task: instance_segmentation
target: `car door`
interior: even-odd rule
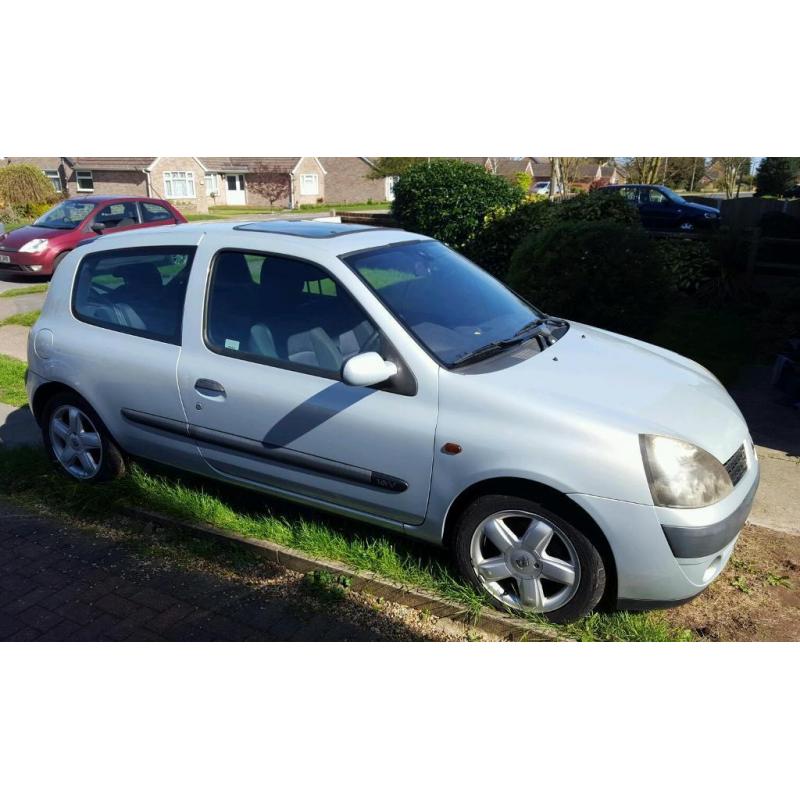
[[[663,229],[669,229],[677,226],[681,215],[681,210],[677,203],[673,202],[670,198],[656,187],[642,187],[640,211],[644,222],[646,217],[648,227]]]
[[[89,229],[94,231],[98,223],[103,225],[102,235],[135,227],[139,225],[139,212],[135,201],[116,201],[102,205],[96,212],[94,216],[88,223]]]
[[[438,371],[417,382],[394,347],[357,300],[321,265],[280,254],[226,249],[208,254],[211,264],[207,291],[195,283],[191,297],[205,298],[205,311],[196,310],[191,340],[185,336],[178,367],[178,380],[190,430],[209,466],[219,473],[304,498],[402,523],[417,524],[425,518],[430,486],[437,407]],[[341,366],[350,355],[377,349],[400,363],[404,383],[377,388],[347,386],[340,380]]]

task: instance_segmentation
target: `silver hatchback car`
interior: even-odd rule
[[[196,225],[122,233],[79,247],[61,263],[29,341],[28,395],[48,451],[61,470],[81,482],[103,481],[124,472],[123,454],[149,459],[331,511],[451,548],[461,573],[499,608],[536,611],[559,623],[587,614],[605,596],[622,608],[654,607],[689,599],[704,589],[726,565],[753,500],[760,472],[745,420],[720,383],[702,366],[655,346],[541,313],[474,265],[435,240],[399,230],[330,223],[291,221]]]

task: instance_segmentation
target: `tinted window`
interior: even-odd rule
[[[140,206],[142,214],[142,218],[143,222],[171,221],[175,219],[168,209],[159,204],[153,203],[141,203]]]
[[[344,361],[356,353],[380,350],[380,335],[357,303],[322,269],[306,262],[279,256],[222,250],[216,257],[212,272],[206,315],[206,341],[211,349],[224,354],[299,369],[326,376],[338,376]]]
[[[107,229],[128,227],[139,224],[136,206],[135,202],[118,202],[107,206],[101,209],[97,214],[94,220],[95,223],[103,223]]]
[[[132,334],[180,345],[181,326],[185,293],[195,247],[150,247],[124,249],[91,254],[85,257],[79,265],[73,300],[73,312],[78,319],[88,323]]]
[[[475,351],[481,346],[517,335],[523,327],[539,318],[538,313],[488,274],[439,242],[424,241],[393,245],[357,253],[343,258],[362,277],[388,307],[440,361],[449,364]]]

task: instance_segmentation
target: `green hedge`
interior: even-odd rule
[[[653,330],[665,310],[670,289],[670,281],[657,246],[641,227],[611,221],[568,221],[555,224],[528,237],[514,253],[508,280],[513,289],[547,312],[640,338]]]
[[[483,227],[488,217],[504,210],[512,210],[524,200],[524,193],[520,187],[488,172],[481,166],[459,161],[442,159],[410,166],[395,182],[392,213],[405,229],[436,238],[456,249],[463,250]]]

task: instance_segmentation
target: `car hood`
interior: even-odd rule
[[[4,248],[17,250],[28,242],[34,239],[53,239],[74,233],[74,230],[60,230],[49,228],[39,227],[31,225],[15,230],[0,237],[0,248]]]
[[[686,203],[682,204],[685,208],[687,207],[695,211],[704,213],[711,212],[717,215],[719,215],[721,212],[715,207],[687,201]]]
[[[710,372],[695,362],[659,347],[578,323],[571,323],[570,328],[561,339],[540,354],[514,361],[514,350],[491,361],[475,364],[470,376],[485,384],[487,400],[489,396],[511,398],[505,413],[541,413],[543,417],[570,418],[576,432],[591,424],[632,433],[654,433],[676,437],[699,445],[724,463],[748,436],[747,426],[739,410],[725,389]]]

